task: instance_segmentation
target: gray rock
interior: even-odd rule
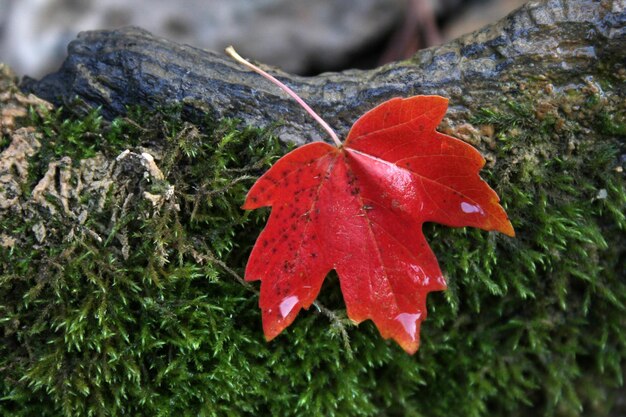
[[[497,1],[491,1],[487,3],[483,1],[479,2],[474,2],[459,13],[451,16],[450,20],[442,29],[442,38],[450,40],[471,32],[495,21],[499,20],[514,10],[522,6],[528,0],[499,0]]]
[[[336,68],[352,53],[363,48],[389,31],[400,17],[405,6],[405,0],[211,0],[188,0],[183,3],[164,0],[109,0],[105,1],[83,0],[0,0],[0,28],[4,28],[0,40],[0,56],[18,72],[38,76],[58,67],[64,54],[65,47],[80,31],[134,25],[143,27],[157,35],[205,49],[220,51],[230,44],[238,45],[240,50],[247,55],[294,72],[300,72],[311,66],[318,68]]]

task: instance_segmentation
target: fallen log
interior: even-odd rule
[[[339,132],[345,134],[354,121],[367,110],[392,97],[420,94],[438,94],[450,98],[452,119],[466,118],[480,108],[501,106],[503,101],[514,100],[541,81],[558,88],[574,84],[584,86],[584,78],[617,71],[626,58],[626,15],[622,1],[546,0],[532,1],[499,22],[446,44],[418,52],[412,59],[365,71],[351,70],[338,73],[328,73],[308,78],[291,75],[272,69],[277,76],[299,94]],[[78,97],[90,106],[101,107],[107,117],[123,114],[128,105],[158,106],[168,103],[184,103],[191,112],[207,112],[216,118],[235,117],[250,125],[266,125],[279,119],[284,123],[280,137],[300,143],[325,139],[324,135],[294,103],[270,83],[223,55],[168,41],[136,27],[112,31],[83,32],[68,46],[68,56],[60,70],[39,80],[25,79],[22,88],[58,105],[65,104]]]

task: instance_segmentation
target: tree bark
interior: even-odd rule
[[[269,69],[300,95],[343,136],[361,114],[391,97],[421,94],[438,94],[450,98],[449,120],[463,119],[480,107],[500,107],[503,101],[512,100],[537,79],[547,81],[557,88],[573,84],[583,85],[585,77],[615,71],[626,60],[626,14],[623,0],[544,0],[530,2],[499,22],[441,46],[420,51],[410,60],[394,63],[371,70],[350,70],[339,73],[327,73],[308,78],[286,74],[276,69]],[[77,97],[90,106],[101,106],[106,118],[122,114],[128,105],[157,106],[172,103],[183,103],[187,112],[207,112],[216,118],[236,117],[251,125],[265,125],[278,121],[284,122],[279,132],[281,138],[299,143],[329,139],[296,104],[270,83],[223,55],[168,41],[137,28],[127,28],[122,30],[83,32],[69,46],[69,55],[59,71],[40,80],[24,79],[21,88],[61,106]]]

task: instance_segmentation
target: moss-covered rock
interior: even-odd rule
[[[448,122],[442,128],[478,146],[491,162],[483,175],[499,193],[518,233],[515,239],[476,230],[427,225],[426,233],[448,279],[450,290],[429,296],[429,316],[422,328],[422,345],[416,356],[408,356],[394,343],[383,340],[369,321],[357,327],[346,321],[337,280],[330,276],[321,293],[325,314],[316,308],[303,312],[290,328],[269,344],[263,340],[256,289],[241,282],[240,274],[268,212],[244,212],[239,208],[252,181],[288,149],[265,130],[246,128],[233,121],[183,121],[177,108],[146,113],[136,110],[112,122],[104,122],[95,111],[83,117],[46,109],[22,96],[3,76],[0,109],[33,106],[29,112],[19,110],[13,124],[2,129],[0,179],[14,188],[0,191],[0,414],[18,416],[153,415],[443,416],[608,415],[622,380],[626,348],[626,217],[626,204],[623,94],[604,85],[620,82],[617,73],[602,80],[588,80],[588,88],[556,89],[539,80],[520,100],[484,110],[467,120]]]

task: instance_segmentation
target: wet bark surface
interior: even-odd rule
[[[499,107],[503,101],[512,100],[536,80],[547,80],[555,87],[583,84],[586,77],[620,70],[619,66],[626,58],[626,14],[622,1],[545,0],[532,1],[497,23],[444,45],[420,51],[412,59],[365,71],[352,70],[309,77],[292,76],[275,69],[269,69],[300,95],[343,135],[362,113],[391,97],[419,94],[439,94],[450,98],[450,120],[467,117],[468,113],[484,107]],[[24,79],[22,88],[58,105],[66,103],[77,97],[89,106],[101,106],[106,117],[123,114],[128,105],[157,106],[181,102],[190,113],[207,112],[215,117],[236,117],[248,124],[264,126],[275,122],[284,122],[279,132],[282,139],[303,142],[326,139],[325,135],[296,104],[275,86],[223,55],[168,41],[137,28],[127,28],[122,30],[85,32],[69,45],[69,55],[60,70],[39,80]]]

